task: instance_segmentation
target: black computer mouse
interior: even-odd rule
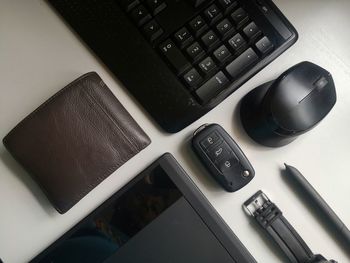
[[[264,84],[256,88],[247,94],[241,101],[240,112],[241,121],[245,130],[252,139],[261,144],[272,147],[277,147],[285,145],[293,141],[300,135],[314,128],[330,111],[336,103],[336,92],[334,82],[330,73],[321,67],[310,62],[302,62],[289,69],[275,80]]]

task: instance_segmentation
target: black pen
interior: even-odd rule
[[[286,170],[288,174],[288,177],[292,179],[297,184],[313,203],[324,216],[332,227],[338,232],[340,236],[342,236],[344,240],[347,244],[347,246],[350,246],[350,231],[346,226],[331,208],[320,195],[313,187],[297,169],[289,165],[285,164]]]

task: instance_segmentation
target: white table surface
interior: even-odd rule
[[[259,189],[263,189],[277,204],[314,252],[319,252],[328,258],[333,258],[342,263],[350,261],[349,257],[324,227],[283,179],[280,172],[284,162],[296,166],[314,186],[350,228],[350,175],[349,171],[350,153],[350,15],[350,0],[275,0],[278,6],[296,27],[300,36],[298,42],[212,111],[177,134],[167,134],[157,128],[150,117],[128,93],[111,73],[77,38],[51,9],[46,2],[39,0],[0,0],[0,138],[4,137],[17,123],[58,90],[80,75],[89,71],[96,71],[131,114],[152,139],[152,144],[116,171],[64,215],[57,214],[40,189],[28,175],[12,158],[1,143],[0,148],[0,257],[6,262],[26,262],[41,251],[125,184],[164,152],[172,153],[258,262],[283,262],[281,254],[267,239],[263,238],[252,220],[246,216],[241,207],[242,203]],[[338,99],[336,106],[321,124],[288,146],[274,149],[259,146],[247,137],[235,116],[239,100],[250,90],[260,84],[276,77],[289,67],[303,60],[309,60],[322,66],[332,73],[336,84]],[[231,194],[222,190],[197,162],[187,145],[193,131],[202,123],[218,122],[234,137],[251,161],[256,171],[256,176],[252,182],[240,191]]]

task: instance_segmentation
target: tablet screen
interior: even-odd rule
[[[40,262],[45,262],[66,263],[75,262],[93,263],[102,262],[111,256],[123,245],[157,217],[165,210],[180,198],[182,194],[160,166],[159,166],[143,177],[113,202],[91,218],[81,223],[77,229],[67,238],[61,242],[44,257]]]

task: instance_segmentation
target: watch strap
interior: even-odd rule
[[[333,262],[325,260],[321,255],[315,255],[296,231],[283,215],[281,211],[262,191],[259,191],[243,204],[246,212],[253,216],[260,226],[264,229],[283,251],[290,261],[294,263],[302,263],[325,262]]]

